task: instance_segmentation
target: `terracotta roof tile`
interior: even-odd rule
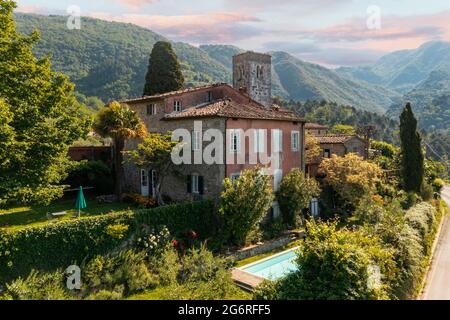
[[[224,83],[215,83],[217,84],[213,84],[202,86],[182,89],[177,91],[173,91],[162,94],[158,94],[150,96],[145,96],[134,98],[122,100],[119,102],[125,103],[142,102],[148,100],[163,99],[168,97],[180,95],[184,94],[198,91],[206,89],[210,89],[222,86],[229,86],[228,84]]]
[[[304,119],[298,116],[294,113],[286,109],[280,108],[274,108],[268,109],[263,107],[257,103],[251,101],[247,104],[241,104],[229,99],[224,99],[204,104],[189,108],[181,112],[174,112],[165,116],[164,120],[183,119],[188,118],[211,117],[240,118],[247,119],[259,119],[270,120],[291,121],[304,122]]]
[[[354,138],[358,138],[359,139],[357,136],[351,135],[325,135],[323,136],[316,136],[315,138],[322,144],[341,144],[346,142]]]
[[[320,129],[329,129],[329,127],[325,125],[320,125],[322,124],[308,122],[308,123],[305,124],[305,129],[311,129],[309,130]]]

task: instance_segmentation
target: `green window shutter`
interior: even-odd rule
[[[192,177],[191,175],[187,175],[187,193],[192,193]]]
[[[204,178],[203,176],[199,176],[198,178],[198,182],[199,194],[202,195],[204,194]]]

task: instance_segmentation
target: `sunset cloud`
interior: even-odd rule
[[[214,12],[198,15],[178,15],[174,16],[152,15],[135,14],[113,15],[106,13],[95,12],[88,15],[98,18],[111,21],[131,23],[148,28],[165,36],[173,40],[192,42],[197,44],[206,43],[227,43],[255,35],[259,33],[256,28],[243,24],[249,22],[259,22],[259,19],[245,14],[232,12]]]
[[[282,50],[293,54],[302,59],[331,66],[363,64],[372,62],[384,54],[397,50],[417,48],[425,42],[435,40],[450,41],[450,2],[441,0],[427,0],[425,5],[422,0],[279,0],[199,0],[195,1],[177,0],[107,0],[97,1],[77,0],[82,15],[118,22],[132,23],[154,31],[173,41],[179,41],[195,44],[231,44],[248,50],[271,51]],[[66,1],[18,0],[19,6],[18,11],[31,13],[50,14],[66,14],[67,6]],[[374,4],[378,5],[381,15],[381,30],[371,30],[367,27],[368,9]]]

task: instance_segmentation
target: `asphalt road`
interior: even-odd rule
[[[437,247],[434,255],[431,269],[428,275],[427,282],[425,289],[422,295],[422,300],[450,300],[450,220],[448,216],[445,221]],[[442,196],[449,206],[450,208],[450,186],[446,186],[442,192]]]

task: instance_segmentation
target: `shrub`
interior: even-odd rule
[[[83,273],[83,279],[82,280],[84,295],[99,291],[105,290],[109,292],[122,292],[127,295],[132,294],[157,285],[156,279],[149,271],[145,263],[146,256],[144,252],[136,252],[128,250],[111,257],[98,256],[93,259],[82,267]]]
[[[307,177],[300,169],[294,169],[282,179],[279,190],[277,194],[277,197],[284,223],[289,226],[296,227],[299,219],[303,219],[302,214],[302,210],[308,208],[312,198],[320,196],[320,189],[318,183],[312,178]]]
[[[416,206],[410,209],[406,212],[405,219],[406,223],[411,227],[418,231],[421,238],[423,244],[426,237],[431,231],[433,227],[435,216],[435,210],[431,204],[425,203],[421,203]]]
[[[121,239],[125,238],[127,231],[128,233],[129,226],[124,224],[115,224],[113,225],[108,225],[106,228],[106,234],[107,234],[111,237],[117,239]]]
[[[422,185],[420,194],[422,199],[425,201],[428,201],[434,198],[434,193],[433,186],[430,184],[424,181]]]
[[[156,208],[157,206],[155,199],[148,197],[143,196],[139,194],[133,193],[131,194],[124,194],[122,197],[122,201],[126,203],[129,203],[139,208],[144,209]]]
[[[104,216],[92,217],[75,220],[60,222],[43,226],[27,228],[19,231],[8,231],[0,234],[0,282],[5,282],[20,276],[28,275],[33,268],[42,271],[53,271],[59,268],[65,269],[69,265],[81,263],[85,259],[100,254],[104,254],[112,250],[121,244],[124,240],[114,238],[107,234],[107,227],[116,224],[124,224],[130,226],[126,236],[130,236],[134,230],[133,217],[131,211],[122,213],[115,213]]]
[[[195,249],[189,250],[187,254],[181,260],[176,281],[172,280],[163,294],[162,298],[168,300],[220,300],[228,298],[237,293],[237,289],[232,280],[230,271],[232,264],[230,260],[212,255],[203,245],[200,249]]]
[[[90,186],[95,188],[94,191],[98,194],[111,194],[113,191],[113,186],[114,186],[111,169],[102,161],[88,161],[84,160],[86,161],[75,162],[71,168],[69,174],[68,178],[62,184],[68,184],[73,187],[86,186]]]
[[[274,199],[269,176],[262,175],[259,169],[244,170],[234,186],[230,179],[226,178],[223,184],[223,191],[221,195],[221,200],[219,212],[225,223],[224,233],[225,241],[238,245],[244,245],[248,239],[249,234],[258,230],[260,224],[270,208]]]
[[[307,236],[304,244],[298,252],[298,257],[296,262],[299,267],[297,271],[280,281],[278,293],[278,299],[304,299],[309,300],[326,299],[324,300],[383,299],[388,298],[390,286],[396,274],[392,251],[382,247],[378,239],[359,230],[353,231],[346,229],[337,229],[337,222],[321,223],[316,223],[310,220],[307,224]],[[373,266],[378,266],[381,274],[379,285],[370,286],[373,275]]]
[[[433,181],[432,186],[433,188],[436,193],[440,193],[445,185],[445,184],[444,180],[440,179],[441,178],[437,178]]]
[[[351,153],[339,158],[335,155],[328,159],[324,159],[319,167],[319,171],[325,175],[325,183],[333,188],[336,193],[350,206],[353,208],[357,206],[362,194],[373,194],[376,190],[376,186],[380,179],[382,172],[378,165],[364,161],[363,158]]]
[[[33,270],[25,279],[19,278],[12,282],[6,285],[6,289],[1,299],[26,300],[66,300],[70,298],[69,293],[64,289],[63,285],[65,278],[63,273],[59,271],[52,273],[41,273],[35,270]]]
[[[131,236],[144,225],[154,229],[164,225],[174,234],[185,232],[191,230],[196,230],[199,238],[204,240],[217,235],[217,231],[220,226],[214,201],[203,201],[149,209],[114,213],[103,216],[89,217],[76,220],[64,221],[37,227],[32,227],[17,231],[0,231],[0,283],[7,282],[20,276],[27,276],[33,268],[43,271],[53,271],[59,268],[65,269],[69,265],[78,264],[95,256],[105,254],[128,242]],[[123,237],[118,239],[115,232],[108,235],[108,226],[111,233],[111,226],[121,225]],[[124,226],[128,226],[128,231],[124,230]]]
[[[278,297],[279,283],[275,281],[264,280],[254,291],[253,294],[253,299],[256,300],[263,301],[267,301],[276,300]]]

